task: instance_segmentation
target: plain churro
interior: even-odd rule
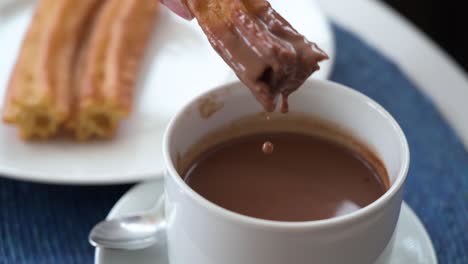
[[[18,126],[21,137],[26,139],[34,137],[47,138],[55,135],[70,114],[72,78],[75,55],[79,40],[80,34],[85,26],[87,20],[100,1],[96,0],[64,1],[41,0],[38,4],[35,14],[24,39],[21,50],[11,77],[6,98],[3,116],[4,121]]]
[[[107,0],[96,20],[87,44],[85,45],[80,62],[77,81],[75,85],[77,93],[76,98],[75,116],[71,121],[71,125],[77,138],[83,140],[93,137],[107,138],[113,136],[120,120],[128,115],[131,109],[133,90],[138,72],[138,68],[146,46],[150,38],[158,8],[158,1],[148,0]]]

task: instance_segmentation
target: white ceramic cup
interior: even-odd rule
[[[169,252],[170,264],[317,264],[339,264],[348,263],[365,264],[385,262],[384,258],[380,257],[391,240],[398,218],[402,201],[403,188],[409,165],[409,152],[407,142],[401,128],[388,112],[371,99],[347,87],[327,81],[308,80],[301,89],[290,97],[290,111],[314,116],[338,124],[372,149],[383,161],[388,171],[391,186],[385,194],[368,206],[347,215],[324,220],[304,222],[281,222],[257,219],[232,212],[210,202],[191,189],[178,174],[175,165],[177,158],[202,138],[215,130],[243,117],[251,116],[262,111],[259,104],[241,83],[228,84],[212,90],[195,99],[176,115],[167,129],[164,140],[164,155],[167,172],[165,176],[165,230]],[[209,97],[223,106],[209,118],[202,117],[199,112],[199,102]]]

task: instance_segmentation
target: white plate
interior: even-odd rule
[[[432,243],[423,225],[415,214],[405,202],[401,210],[400,216],[395,235],[395,241],[393,249],[387,249],[389,254],[391,254],[391,260],[389,264],[401,264],[405,263],[418,264],[437,264],[437,260]],[[159,180],[151,182],[139,184],[126,193],[116,204],[112,209],[107,217],[109,219],[147,210],[153,207],[163,191],[163,181]],[[166,252],[166,248],[161,248],[154,247],[143,250],[137,251],[119,251],[113,250],[97,249],[95,253],[95,264],[125,264],[129,263],[140,264],[168,264]]]
[[[0,175],[26,180],[71,184],[82,183],[88,184],[132,182],[156,177],[163,169],[161,144],[163,132],[167,122],[187,101],[210,88],[224,83],[234,78],[231,71],[212,49],[195,21],[187,22],[177,17],[163,7],[159,20],[160,25],[156,30],[145,60],[134,101],[134,110],[130,118],[122,123],[117,137],[112,141],[81,144],[66,140],[41,143],[25,143],[17,139],[15,128],[0,124]],[[29,0],[17,0],[4,7],[0,6],[0,95],[4,95],[9,76],[24,33],[31,17],[33,5]],[[281,0],[271,0],[272,5],[292,23],[298,30],[317,43],[333,58],[334,54],[334,39],[326,18],[314,1],[306,0],[285,1]],[[327,78],[331,70],[332,60],[322,64],[322,70],[313,76],[322,79]]]

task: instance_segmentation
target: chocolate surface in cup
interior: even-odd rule
[[[246,130],[236,131],[236,125],[224,128],[207,137],[194,147],[198,151],[186,155],[187,159],[182,161],[179,171],[188,185],[195,191],[210,201],[226,209],[245,215],[263,219],[281,221],[310,221],[330,218],[350,213],[368,205],[382,196],[389,187],[386,170],[376,155],[365,146],[331,124],[308,118],[288,118],[270,120],[266,124],[271,124],[269,128],[257,123],[252,126],[238,125]]]

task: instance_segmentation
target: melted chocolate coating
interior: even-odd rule
[[[309,41],[299,33],[279,14],[275,11],[267,1],[261,0],[217,0],[211,5],[200,0],[192,0],[190,6],[213,47],[225,61],[234,71],[238,77],[252,92],[267,112],[272,112],[276,107],[279,94],[283,96],[282,112],[288,112],[287,98],[290,94],[299,88],[312,73],[320,69],[318,62],[329,58],[315,43]],[[211,10],[220,10],[225,13],[217,13]]]

